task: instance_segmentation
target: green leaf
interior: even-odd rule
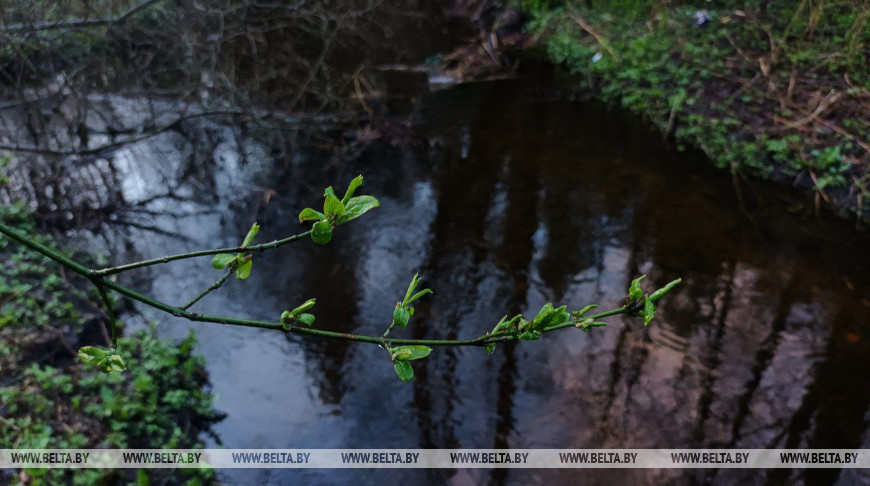
[[[484,346],[484,350],[487,354],[488,355],[492,355],[495,349],[496,345],[494,344],[487,344]]]
[[[575,323],[575,327],[583,331],[584,332],[588,332],[588,328],[592,325],[593,321],[593,319],[591,318],[587,318],[582,320]]]
[[[418,273],[413,276],[411,281],[406,291],[406,293],[403,299],[403,302],[406,303],[418,285],[420,281]]]
[[[656,307],[654,303],[653,303],[651,299],[647,298],[644,303],[643,315],[644,325],[646,326],[654,317],[656,311]]]
[[[416,300],[427,294],[433,293],[431,289],[425,289],[418,292],[408,299],[405,303],[411,303]]]
[[[492,330],[491,333],[494,333],[509,329],[508,328],[507,326],[508,322],[508,317],[509,316],[505,315],[499,321]]]
[[[290,315],[289,311],[284,311],[281,316],[281,326],[283,330],[288,331],[291,329],[291,325],[295,322],[296,318],[295,316]]]
[[[324,203],[324,212],[327,218],[334,216],[338,216],[339,217],[344,214],[345,210],[345,206],[337,197],[332,194],[328,194]]]
[[[571,316],[567,310],[567,306],[564,305],[554,310],[544,327],[548,327],[564,323],[570,320]]]
[[[315,322],[315,316],[309,313],[304,312],[314,307],[317,299],[308,299],[306,302],[290,311],[284,311],[281,316],[281,320],[282,324],[290,324],[297,321],[307,324],[309,327]],[[290,328],[287,326],[282,326],[286,330]]]
[[[211,265],[216,269],[223,269],[232,263],[236,259],[236,255],[222,253],[214,256],[212,260]]]
[[[313,308],[316,303],[316,299],[310,299],[306,301],[306,302],[289,312],[290,315],[295,316]]]
[[[527,331],[532,323],[530,321],[523,319],[525,318],[520,318],[517,326],[517,330],[521,332]]]
[[[359,175],[351,181],[345,194],[341,201],[344,205],[348,205],[347,204],[353,195],[356,189],[362,184],[363,180],[363,176]]]
[[[139,469],[137,472],[137,486],[150,486],[150,480],[148,474],[145,469]]]
[[[125,371],[126,366],[122,357],[113,351],[111,352],[108,350],[91,346],[81,347],[78,353],[79,359],[85,364],[98,367],[103,371],[109,373]]]
[[[412,345],[406,347],[411,348],[412,354],[409,360],[415,360],[424,358],[430,355],[432,348],[422,345]]]
[[[564,306],[554,309],[551,303],[546,303],[541,309],[533,321],[531,328],[534,330],[542,330],[546,328],[566,322],[571,318],[570,314],[566,311],[567,307]]]
[[[333,189],[332,186],[330,186],[326,188],[323,195],[326,197],[330,195],[334,196],[335,198],[335,194]]]
[[[641,275],[641,276],[633,280],[629,288],[628,296],[631,301],[637,301],[643,297],[643,291],[641,287],[640,283],[645,277],[645,275]]]
[[[321,220],[325,219],[325,215],[322,213],[311,208],[305,208],[300,212],[298,217],[300,223],[310,220]]]
[[[345,223],[361,216],[372,209],[380,206],[379,201],[375,198],[371,196],[358,196],[350,199],[345,207],[344,214],[339,219],[339,223]]]
[[[252,258],[248,257],[247,259],[243,260],[236,270],[235,274],[235,278],[243,280],[249,278],[252,268]]]
[[[394,361],[394,368],[398,376],[402,381],[407,383],[413,380],[414,376],[414,371],[410,364],[406,361]]]
[[[406,308],[402,306],[398,306],[394,311],[393,315],[393,319],[396,324],[402,328],[405,329],[411,316],[411,312]]]
[[[517,314],[507,322],[503,324],[503,329],[506,330],[510,330],[514,329],[517,325],[518,322],[522,321],[522,314]]]
[[[575,317],[580,317],[584,315],[587,312],[598,307],[598,305],[591,304],[584,307],[578,311],[573,312],[572,315]]]
[[[258,233],[260,226],[256,223],[254,223],[247,234],[242,244],[243,247],[249,247]]]
[[[102,363],[101,367],[104,372],[109,373],[121,372],[125,370],[126,366],[124,361],[120,355],[113,353]]]
[[[91,346],[86,346],[79,349],[78,354],[79,359],[85,364],[95,366],[100,366],[107,356],[108,352],[103,349]]]
[[[330,225],[327,221],[319,221],[313,225],[311,236],[313,241],[318,244],[326,244],[330,242],[332,238],[332,229]]]
[[[521,340],[536,340],[540,339],[541,335],[541,333],[537,331],[532,330],[530,331],[526,331],[520,334],[519,333],[518,339]]]
[[[679,279],[674,280],[669,283],[664,287],[652,293],[648,298],[650,300],[654,302],[662,297],[672,290],[675,286],[681,283],[681,278],[677,278]]]
[[[540,310],[536,317],[533,320],[533,322],[539,322],[547,319],[552,312],[554,311],[553,307],[551,303],[546,303]]]
[[[391,349],[391,356],[398,360],[408,361],[425,358],[431,353],[432,349],[423,345],[409,345],[405,346],[398,346]]]
[[[588,329],[592,327],[599,327],[609,325],[605,322],[596,322],[590,317],[576,323],[575,327],[583,331],[584,332],[588,332]]]

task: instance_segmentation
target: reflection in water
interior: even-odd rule
[[[359,171],[366,175],[365,190],[380,197],[383,207],[337,233],[333,243],[322,248],[306,242],[258,258],[251,280],[226,286],[203,303],[202,311],[275,319],[281,311],[309,297],[317,297],[317,327],[372,334],[381,332],[412,273],[419,270],[436,293],[420,305],[407,334],[416,337],[472,337],[490,329],[502,314],[533,313],[548,299],[577,308],[589,303],[618,305],[632,276],[646,272],[651,287],[682,275],[684,284],[662,304],[655,324],[645,329],[635,319],[614,319],[609,327],[586,334],[568,331],[533,343],[500,346],[490,358],[478,349],[439,349],[416,367],[417,379],[409,386],[396,379],[385,353],[377,347],[290,337],[247,329],[164,321],[162,333],[178,337],[195,327],[226,419],[218,428],[225,445],[236,447],[494,447],[541,448],[770,447],[869,448],[868,409],[870,402],[870,287],[865,235],[851,231],[847,223],[806,221],[784,214],[775,192],[758,187],[743,194],[750,207],[740,207],[729,177],[694,160],[669,153],[628,122],[598,106],[547,100],[546,82],[527,80],[460,86],[427,96],[415,117],[413,144],[377,143],[346,167],[326,166],[315,152],[298,156],[290,166],[269,163],[269,151],[252,140],[224,140],[190,149],[194,142],[138,146],[137,160],[191,164],[211,149],[216,170],[172,169],[194,202],[165,202],[151,209],[189,212],[187,218],[151,217],[147,224],[188,235],[196,244],[135,227],[117,235],[127,249],[118,259],[175,252],[196,246],[232,243],[255,217],[263,226],[263,240],[299,231],[295,213],[317,200],[321,186],[344,183]],[[822,470],[620,471],[595,470],[341,471],[336,472],[275,470],[224,472],[230,482],[257,480],[269,484],[348,482],[379,483],[386,478],[454,483],[539,484],[549,482],[630,480],[636,484],[678,483],[849,484],[868,479],[855,471]],[[181,301],[213,279],[206,262],[186,262],[135,276],[138,287],[164,299]]]

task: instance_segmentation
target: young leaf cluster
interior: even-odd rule
[[[544,332],[560,327],[565,324],[570,323],[587,333],[588,328],[607,325],[603,322],[596,322],[591,318],[584,318],[583,315],[590,310],[596,308],[598,305],[588,305],[580,310],[572,312],[567,312],[567,306],[556,307],[551,303],[545,303],[531,322],[523,318],[520,313],[509,319],[506,315],[497,323],[488,336],[507,334],[515,334],[518,340],[538,340]],[[484,345],[484,350],[489,354],[493,354],[495,347],[495,343],[488,343]]]
[[[359,217],[380,205],[378,200],[372,196],[366,195],[354,197],[355,190],[362,184],[363,178],[361,174],[351,181],[343,197],[339,200],[331,186],[326,189],[324,193],[325,198],[322,212],[309,208],[303,209],[298,216],[300,223],[307,221],[316,221],[312,227],[311,237],[314,242],[320,244],[325,244],[331,242],[333,230],[338,225],[343,224]]]
[[[410,361],[426,358],[434,346],[479,346],[492,353],[497,343],[525,340],[538,340],[544,334],[572,326],[585,332],[594,327],[608,325],[598,319],[621,314],[642,315],[646,326],[656,313],[656,302],[681,282],[677,279],[647,296],[641,285],[644,276],[632,280],[623,306],[605,311],[587,315],[596,305],[589,305],[577,311],[569,312],[566,306],[555,307],[552,303],[544,304],[533,319],[528,320],[519,315],[509,318],[505,315],[489,333],[473,339],[401,339],[389,338],[390,331],[397,326],[405,329],[414,313],[413,303],[432,291],[428,289],[417,290],[420,284],[419,275],[414,275],[402,300],[396,303],[389,326],[381,337],[346,333],[312,328],[316,317],[309,312],[315,305],[315,299],[310,299],[294,309],[283,312],[279,322],[275,322],[189,312],[191,306],[221,286],[234,271],[240,280],[250,276],[252,258],[245,252],[274,249],[312,235],[317,243],[325,243],[314,230],[251,247],[260,227],[255,223],[248,232],[241,246],[197,251],[161,257],[100,269],[89,268],[14,228],[0,222],[0,234],[68,268],[91,281],[96,287],[114,325],[113,307],[106,291],[110,290],[159,310],[191,321],[225,324],[283,331],[312,336],[380,345],[387,351],[398,377],[407,383],[415,377]],[[177,306],[149,297],[105,277],[122,271],[213,254],[212,265],[220,269],[229,269],[223,276],[185,305]],[[352,180],[343,198],[339,201],[331,187],[326,190],[323,214],[309,208],[300,213],[300,220],[315,220],[326,225],[330,238],[333,227],[356,218],[378,205],[377,200],[370,196],[353,196],[362,181],[362,176]],[[86,346],[79,351],[81,361],[110,373],[125,370],[126,364],[114,347],[107,349]]]
[[[313,241],[319,244],[325,244],[331,240],[334,227],[352,220],[379,206],[378,199],[368,195],[353,196],[363,181],[363,176],[358,176],[351,181],[342,198],[338,199],[332,187],[328,187],[324,192],[325,199],[322,213],[307,207],[299,215],[300,222],[316,220],[310,235]],[[254,223],[247,233],[237,253],[208,251],[204,253],[214,255],[211,261],[212,268],[226,271],[225,275],[186,304],[176,309],[183,312],[210,293],[222,286],[230,275],[235,274],[236,279],[243,280],[249,277],[252,269],[253,255],[245,252],[253,243],[260,229],[258,224]],[[120,356],[112,350],[108,351],[88,346],[80,350],[79,357],[86,364],[97,366],[108,372],[120,371],[124,370],[124,363]],[[308,312],[315,304],[315,299],[310,299],[295,309],[283,312],[280,321],[280,328],[286,331],[293,329],[293,324],[302,323],[310,328],[315,320],[315,316]],[[94,281],[99,290],[103,288],[100,280],[103,274],[194,256],[197,252],[185,254],[144,261],[97,271],[84,272],[90,274],[95,273],[99,276]],[[401,326],[405,327],[414,309],[407,304],[424,294],[420,293],[412,298],[406,298],[400,314]],[[297,240],[302,234],[255,247],[259,250],[276,247]],[[150,304],[156,301],[145,298]]]
[[[432,293],[431,289],[424,289],[414,293],[420,282],[419,275],[415,274],[410,284],[402,301],[397,303],[393,313],[393,325],[397,325],[403,329],[406,328],[410,319],[414,313],[414,308],[410,304],[428,293]]]
[[[236,279],[243,280],[249,278],[252,268],[252,255],[242,253],[235,254],[221,253],[214,256],[211,263],[213,268],[221,270],[228,267],[235,272]],[[260,227],[257,223],[254,223],[248,232],[242,243],[243,248],[249,247],[252,243],[258,232]]]
[[[572,319],[576,328],[584,332],[588,333],[590,328],[595,327],[607,326],[607,322],[596,321],[591,317],[583,317],[587,312],[598,307],[599,306],[592,304],[594,305],[588,305],[578,311],[572,312]]]
[[[126,367],[125,363],[121,356],[113,349],[107,349],[91,346],[86,346],[79,349],[78,354],[79,359],[85,364],[97,367],[107,373],[111,373],[124,371]]]
[[[391,347],[385,343],[385,347],[388,351],[396,372],[400,379],[405,382],[410,382],[415,375],[409,361],[425,358],[432,352],[430,347],[422,345],[410,345]],[[416,291],[420,283],[419,274],[414,274],[402,301],[397,302],[393,314],[391,323],[383,335],[384,340],[395,325],[405,329],[415,309],[410,304],[427,294],[433,292],[428,288]]]
[[[315,320],[315,315],[305,312],[314,307],[316,300],[312,298],[306,301],[306,302],[292,310],[283,312],[281,316],[281,323],[285,330],[289,330],[289,325],[295,322],[301,322],[305,324],[309,327],[311,327]]]
[[[639,315],[643,317],[644,326],[648,325],[654,317],[657,309],[655,302],[672,290],[675,286],[681,283],[681,279],[677,279],[670,282],[663,287],[650,294],[645,294],[641,286],[641,282],[646,276],[642,275],[631,282],[626,299],[626,307],[630,309],[635,315]]]
[[[405,345],[389,348],[390,357],[394,364],[394,368],[399,378],[406,383],[412,381],[414,377],[414,372],[409,362],[413,360],[425,358],[433,351],[430,347],[422,345]]]

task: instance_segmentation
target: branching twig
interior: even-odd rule
[[[164,125],[155,127],[138,135],[113,142],[90,148],[84,148],[65,150],[61,150],[44,147],[12,144],[0,144],[0,150],[22,153],[31,153],[39,155],[56,156],[86,156],[103,154],[150,138],[179,127],[182,123],[192,119],[213,116],[245,116],[250,113],[240,111],[205,111],[182,116]]]
[[[204,322],[274,330],[296,334],[310,335],[327,338],[380,345],[385,343],[399,345],[456,346],[484,346],[491,344],[517,340],[519,332],[515,330],[488,333],[477,338],[461,340],[453,339],[440,340],[434,339],[392,339],[381,336],[371,336],[329,331],[277,322],[204,314],[189,311],[149,297],[106,278],[97,271],[88,268],[64,255],[57,250],[29,238],[15,229],[0,222],[0,233],[91,280],[97,287],[110,289],[141,303],[174,316],[197,322]],[[240,247],[177,255],[165,258],[176,259],[227,252],[245,251]],[[587,318],[598,319],[610,316],[629,313],[633,310],[625,305],[611,310],[587,316]],[[248,250],[273,248],[288,242],[289,238],[268,244],[251,246]],[[542,329],[542,333],[551,332],[575,325],[570,322]],[[128,269],[128,266],[113,267],[111,274]],[[137,262],[132,269],[150,262]],[[163,259],[158,259],[152,263],[162,263]],[[297,239],[307,233],[290,238]]]
[[[214,291],[221,287],[232,274],[234,270],[230,269],[225,272],[223,276],[221,277],[210,286],[188,302],[188,303],[180,307],[182,310],[186,310],[195,304],[200,300],[213,291]]]
[[[641,315],[645,326],[652,320],[656,311],[655,302],[679,283],[679,279],[648,295],[641,288],[642,276],[632,281],[623,306],[614,309],[586,316],[596,305],[589,305],[578,311],[568,312],[566,306],[556,308],[550,303],[545,304],[534,319],[526,320],[520,315],[502,318],[490,332],[473,339],[390,339],[390,332],[397,326],[405,329],[414,313],[413,302],[433,292],[429,289],[416,290],[421,280],[414,275],[403,299],[396,304],[390,324],[381,336],[359,335],[311,328],[316,316],[306,312],[315,306],[315,299],[310,299],[294,309],[283,312],[278,322],[197,313],[187,310],[207,295],[222,286],[232,273],[242,281],[250,275],[254,256],[247,252],[274,249],[309,235],[314,243],[325,244],[331,241],[334,228],[359,217],[380,204],[375,197],[367,195],[354,197],[354,192],[362,183],[362,175],[351,181],[342,199],[338,198],[331,186],[325,190],[323,212],[306,207],[299,214],[299,222],[316,221],[310,231],[260,245],[252,245],[260,229],[259,224],[253,223],[241,246],[176,254],[97,270],[86,267],[52,248],[0,222],[0,233],[85,277],[95,285],[107,310],[111,324],[112,351],[88,346],[79,349],[79,357],[86,364],[97,366],[107,372],[123,371],[126,366],[117,351],[117,323],[113,306],[105,289],[112,290],[141,303],[171,315],[193,321],[242,326],[348,341],[375,344],[387,350],[399,378],[406,382],[412,381],[414,374],[410,361],[426,358],[435,346],[477,346],[492,354],[497,343],[521,340],[537,340],[544,334],[573,326],[586,333],[592,327],[608,325],[595,319],[621,314]],[[214,254],[211,266],[217,269],[225,269],[223,276],[183,306],[179,307],[145,295],[119,284],[107,277],[120,272],[166,262]]]
[[[27,32],[34,31],[57,30],[65,29],[70,30],[105,26],[124,22],[137,13],[164,0],[148,0],[131,8],[120,15],[115,17],[91,19],[77,19],[65,21],[59,21],[55,22],[49,21],[30,24],[15,24],[4,27],[7,32],[23,31]]]
[[[115,313],[112,303],[106,292],[105,287],[101,281],[100,282],[94,281],[103,304],[106,308],[110,322],[111,340],[113,347],[117,347],[117,329]]]
[[[270,249],[274,249],[306,237],[310,236],[311,230],[282,239],[263,244],[248,246],[242,246],[205,250],[165,256],[157,258],[110,267],[97,270],[89,270],[93,276],[105,276],[147,266],[166,263],[173,261],[203,256],[209,256],[221,253],[233,253],[249,251],[259,252]]]

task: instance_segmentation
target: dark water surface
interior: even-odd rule
[[[666,151],[657,140],[598,105],[561,100],[548,94],[548,82],[532,78],[464,85],[426,95],[408,129],[376,143],[345,167],[323,162],[316,152],[299,154],[287,165],[272,160],[269,148],[217,124],[209,128],[209,145],[194,144],[179,133],[168,133],[116,155],[121,192],[127,201],[150,200],[145,220],[170,234],[129,227],[105,236],[123,249],[118,261],[236,243],[253,220],[260,221],[262,241],[301,231],[295,216],[302,207],[319,205],[321,188],[333,184],[342,189],[354,174],[365,173],[364,193],[377,195],[383,207],[338,230],[332,243],[322,248],[306,241],[257,257],[250,280],[230,283],[199,305],[199,311],[273,320],[308,297],[316,297],[317,328],[380,335],[411,276],[418,271],[436,293],[419,306],[409,329],[395,334],[418,338],[475,337],[490,329],[502,315],[522,312],[531,317],[547,300],[577,308],[595,302],[606,308],[618,306],[632,277],[645,272],[651,288],[681,276],[684,284],[662,303],[654,324],[645,329],[637,318],[618,318],[586,335],[573,329],[545,336],[541,341],[499,346],[491,358],[478,348],[436,349],[429,359],[415,362],[417,377],[411,385],[399,382],[384,351],[374,346],[286,336],[274,332],[186,322],[142,309],[143,314],[160,320],[161,335],[179,337],[195,328],[225,420],[216,428],[225,446],[236,448],[870,448],[870,258],[867,234],[852,230],[853,223],[792,216],[773,191],[742,184],[739,198],[730,176],[690,157]],[[597,483],[854,484],[868,481],[866,473],[851,471],[464,470],[336,471],[251,470],[221,472],[228,484],[378,484],[388,480],[502,484]],[[129,278],[139,290],[172,302],[184,302],[218,276],[205,259],[171,264]],[[177,181],[175,192],[191,199],[151,198],[163,190],[161,178]],[[205,158],[208,170],[198,170],[192,161]]]

